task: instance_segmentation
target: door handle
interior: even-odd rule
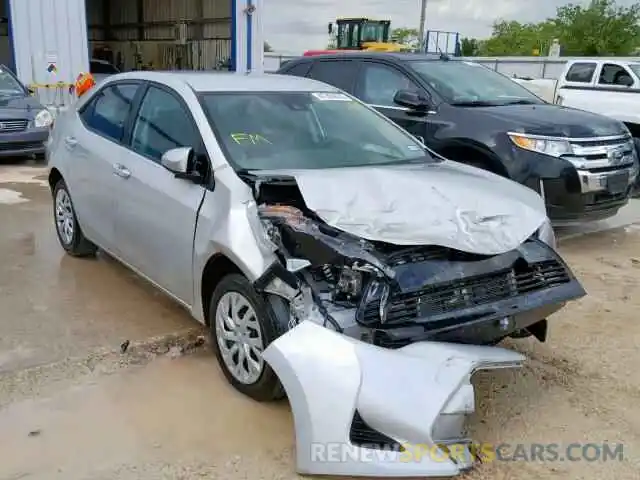
[[[117,164],[113,164],[113,173],[118,176],[125,179],[129,178],[131,176],[131,172],[124,166],[122,164],[116,163]]]
[[[70,148],[72,148],[76,146],[78,142],[74,137],[68,136],[69,137],[65,137],[64,141],[66,145]]]

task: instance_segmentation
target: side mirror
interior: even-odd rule
[[[333,30],[333,25],[330,21],[328,24],[328,34],[332,34]]]
[[[174,174],[176,178],[190,180],[196,183],[202,183],[202,176],[194,170],[194,152],[192,147],[180,147],[166,151],[161,158],[161,165]]]
[[[37,91],[36,89],[30,86],[26,88],[28,89],[27,90],[29,94],[30,95],[35,95]]]
[[[393,102],[403,107],[409,108],[417,112],[426,113],[430,106],[430,100],[423,95],[417,92],[409,90],[400,90],[396,92]]]

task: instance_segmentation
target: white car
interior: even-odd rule
[[[454,475],[471,465],[474,457],[455,458],[443,448],[441,455],[402,462],[409,450],[454,441],[469,447],[462,433],[464,417],[473,411],[474,393],[468,378],[475,369],[517,366],[524,359],[520,354],[490,346],[506,336],[534,335],[544,341],[548,316],[585,292],[553,247],[554,240],[541,198],[532,190],[488,172],[438,158],[412,136],[359,101],[326,84],[296,77],[198,73],[135,72],[111,76],[56,121],[48,151],[56,230],[62,247],[73,256],[94,255],[98,246],[162,289],[210,329],[213,348],[226,378],[236,389],[260,401],[288,396],[295,418],[299,472],[356,475]],[[349,458],[336,462],[315,448],[321,445],[352,449]],[[371,452],[387,452],[370,462]]]

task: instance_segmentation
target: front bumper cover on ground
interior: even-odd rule
[[[473,372],[479,370],[522,366],[523,355],[502,348],[427,342],[418,342],[396,350],[383,349],[340,334],[310,321],[304,321],[273,342],[262,354],[280,379],[288,396],[295,422],[297,469],[301,474],[324,474],[377,477],[438,476],[455,476],[473,465],[473,453],[450,455],[438,445],[468,443],[464,435],[464,423],[466,416],[474,411],[474,391],[469,379]],[[368,445],[353,443],[354,417],[379,437],[395,441],[399,449],[372,448]]]

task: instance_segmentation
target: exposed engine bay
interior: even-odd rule
[[[395,349],[423,340],[492,345],[509,336],[518,337],[533,335],[542,342],[546,337],[548,316],[561,308],[566,302],[583,296],[585,292],[566,264],[553,249],[533,235],[515,249],[496,255],[470,253],[436,245],[400,245],[363,239],[329,225],[307,206],[295,178],[286,176],[257,176],[248,173],[242,177],[252,186],[267,239],[279,259],[255,284],[258,291],[283,297],[290,303],[290,328],[307,319],[373,345]]]
[[[521,198],[510,198],[512,205],[500,206],[488,202],[475,209],[468,197],[461,207],[443,193],[448,187],[433,180],[428,193],[395,203],[394,199],[410,190],[395,185],[383,200],[369,204],[366,199],[377,189],[358,185],[339,199],[322,200],[321,192],[336,196],[353,184],[352,180],[331,184],[340,173],[293,175],[248,173],[241,176],[253,189],[260,226],[254,230],[259,244],[278,258],[253,284],[269,301],[287,305],[279,319],[287,324],[286,331],[264,350],[263,355],[285,389],[293,412],[296,435],[296,460],[298,473],[380,477],[450,476],[464,472],[477,461],[465,431],[466,418],[476,410],[471,376],[478,370],[520,367],[525,356],[493,345],[508,336],[519,337],[533,335],[545,341],[548,316],[586,292],[540,231],[545,218],[544,207],[526,198],[529,192],[517,191]],[[337,446],[346,453],[338,462],[326,457],[318,446]],[[436,202],[447,203],[444,213],[420,214],[419,210]],[[412,237],[424,240],[423,245],[411,245]],[[384,175],[377,170],[378,188]],[[394,243],[381,240],[387,237],[401,240]],[[404,178],[398,169],[393,180]],[[505,230],[495,232],[496,223]]]

